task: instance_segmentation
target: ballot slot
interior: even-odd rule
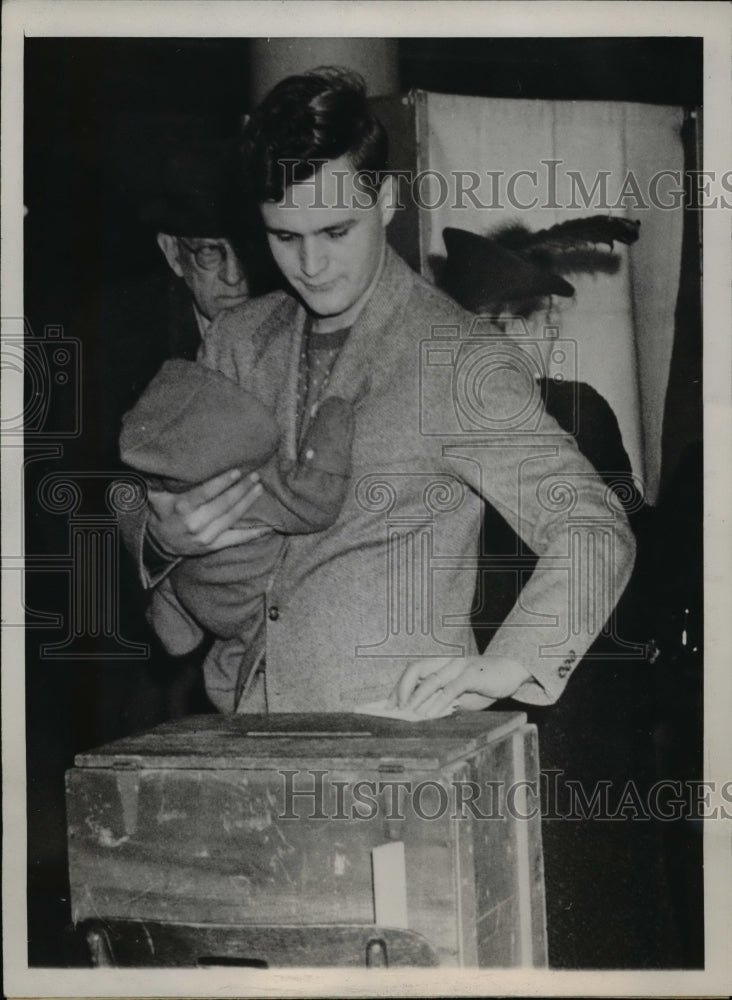
[[[222,967],[230,967],[259,969],[266,970],[270,968],[269,964],[266,960],[258,958],[223,956],[202,956],[197,958],[196,962],[196,966],[201,968]]]
[[[254,731],[246,731],[243,735],[247,737],[283,737],[324,738],[341,739],[344,737],[371,737],[375,734],[366,731],[296,731],[281,729],[283,730]]]

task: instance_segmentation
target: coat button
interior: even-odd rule
[[[275,606],[271,606],[268,611],[268,616],[270,620],[274,621],[278,620],[279,616],[279,609]]]

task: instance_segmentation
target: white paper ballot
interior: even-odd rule
[[[387,708],[387,699],[385,698],[373,702],[358,706],[353,710],[357,714],[363,714],[403,720],[404,721],[425,721],[424,715],[418,714],[413,710],[404,708]],[[453,704],[440,713],[436,718],[448,716],[455,711],[456,705]],[[429,706],[430,700],[425,704]]]

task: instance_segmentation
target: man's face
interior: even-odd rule
[[[228,240],[224,238],[192,237],[188,238],[168,236],[159,233],[158,240],[171,267],[178,276],[183,278],[193,297],[197,308],[201,315],[210,321],[221,311],[241,304],[249,298],[249,286],[241,264]],[[214,265],[206,267],[206,263]]]
[[[283,275],[316,318],[315,328],[323,332],[349,326],[360,312],[380,265],[385,245],[385,229],[393,215],[389,182],[384,183],[377,199],[370,200],[368,195],[354,186],[354,171],[347,157],[342,157],[325,164],[313,181],[292,185],[279,203],[265,202],[260,207],[272,254]]]

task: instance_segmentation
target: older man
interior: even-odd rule
[[[234,144],[211,135],[199,136],[189,127],[184,135],[168,141],[157,172],[147,165],[146,196],[139,198],[139,253],[120,258],[122,274],[103,286],[94,303],[99,312],[89,325],[97,336],[89,343],[96,356],[94,365],[95,381],[88,380],[87,391],[99,396],[90,410],[101,417],[87,428],[86,440],[95,440],[98,451],[97,466],[103,461],[109,469],[119,469],[118,439],[123,414],[133,406],[164,361],[174,357],[194,361],[207,328],[222,310],[246,303],[253,293],[261,289],[262,267],[251,255],[252,231],[238,208],[238,180],[232,173]],[[205,707],[207,699],[197,692],[202,650],[175,662],[175,675],[162,647],[154,646],[154,672],[139,679],[137,699],[146,705],[147,719],[181,714],[191,707]],[[125,558],[119,567],[122,575],[120,609],[125,634],[149,643],[152,637],[143,624],[143,607],[134,567]],[[149,561],[159,558],[148,548]]]
[[[166,359],[173,358],[194,360],[208,326],[222,310],[242,305],[252,296],[274,287],[274,269],[262,237],[254,238],[259,219],[247,218],[240,209],[239,182],[233,171],[235,149],[232,141],[190,136],[169,143],[160,168],[146,182],[148,195],[139,198],[139,252],[121,255],[119,272],[95,294],[88,326],[96,333],[92,343],[96,383],[87,390],[98,395],[89,408],[98,415],[104,461],[115,464],[121,415],[132,406]]]
[[[278,83],[249,121],[247,169],[275,261],[289,287],[222,314],[207,333],[198,360],[244,383],[275,411],[291,458],[321,400],[334,393],[351,400],[356,408],[352,482],[339,518],[329,530],[290,540],[269,583],[260,649],[240,643],[236,654],[260,667],[235,710],[345,711],[386,696],[426,715],[438,714],[454,703],[476,709],[508,695],[535,705],[555,701],[626,584],[634,559],[634,541],[620,505],[608,505],[608,491],[571,439],[542,410],[520,372],[521,351],[503,338],[470,340],[476,319],[411,271],[386,244],[386,230],[395,210],[384,129],[369,109],[362,84],[345,71],[319,71]],[[139,533],[174,558],[187,558],[242,542],[239,520],[249,485],[233,470],[179,495],[153,493]],[[538,567],[484,654],[478,655],[469,617],[475,581],[474,554],[483,500],[491,502],[539,555]],[[461,384],[443,377],[459,359],[479,368],[478,432],[462,430],[456,417]],[[167,570],[141,567],[147,585],[158,586]],[[591,551],[589,562],[576,555]]]
[[[228,143],[210,141],[204,144],[200,142],[170,154],[164,166],[160,195],[146,206],[145,214],[149,226],[157,229],[157,242],[172,272],[186,286],[189,305],[201,337],[221,310],[243,304],[250,296],[250,282],[239,254],[250,245],[247,233],[240,233],[236,250],[232,238],[234,229],[242,226],[232,161],[233,150]]]
[[[87,305],[85,322],[91,332],[88,338],[95,378],[85,389],[92,396],[88,410],[98,416],[99,454],[97,462],[117,463],[117,441],[122,415],[136,400],[165,360],[176,357],[194,360],[206,330],[220,311],[244,303],[261,288],[261,266],[250,263],[250,233],[237,207],[236,186],[231,175],[231,144],[211,138],[180,140],[169,146],[160,169],[146,180],[147,195],[138,197],[138,246],[119,255],[116,267]],[[156,239],[162,255],[155,250]]]
[[[251,251],[253,240],[240,208],[239,185],[234,174],[235,153],[232,141],[207,138],[182,142],[167,151],[152,195],[145,200],[141,210],[141,220],[150,236],[155,238],[169,269],[164,278],[162,271],[149,275],[141,288],[129,291],[135,299],[134,309],[148,314],[145,330],[151,342],[147,344],[145,379],[135,378],[135,392],[144,386],[160,363],[168,357],[195,358],[202,338],[210,324],[223,309],[241,305],[254,295],[261,268],[255,268]]]

